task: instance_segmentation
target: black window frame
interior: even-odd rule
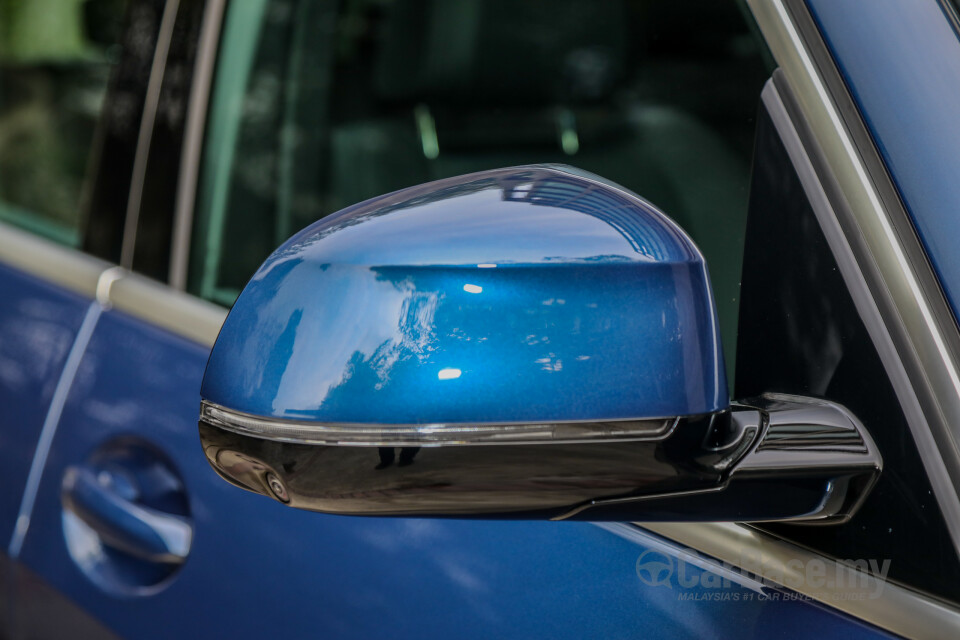
[[[832,228],[824,221],[838,216],[830,198],[818,199],[811,181],[825,192],[820,176],[794,159],[817,145],[803,124],[801,113],[784,75],[778,69],[765,90],[759,116],[742,288],[735,397],[742,398],[772,392],[821,397],[847,406],[867,427],[884,456],[884,473],[858,513],[847,523],[826,528],[773,523],[756,528],[834,559],[890,561],[888,579],[947,600],[960,601],[960,589],[949,577],[960,572],[960,560],[927,476],[928,471],[891,380],[898,374],[872,333],[882,319],[853,301],[858,285],[852,271],[860,272],[860,261],[852,252],[840,227]]]

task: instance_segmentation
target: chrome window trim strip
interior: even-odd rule
[[[683,549],[674,541],[659,533],[653,533],[652,529],[644,529],[630,523],[620,522],[591,522],[597,527],[640,546],[654,550],[665,555],[683,559],[685,563],[715,574],[745,589],[765,595],[771,591],[770,584],[764,582],[756,576],[736,568],[730,563],[726,563],[706,554],[683,553]],[[688,544],[687,550],[693,550]]]
[[[113,308],[148,322],[208,348],[214,344],[227,313],[226,309],[183,292],[177,291],[162,283],[125,271],[123,275],[114,281],[109,292],[109,303]]]
[[[957,441],[960,425],[960,355],[957,348],[957,328],[948,311],[943,311],[942,294],[924,273],[929,267],[921,253],[911,246],[917,242],[911,226],[893,219],[886,206],[900,206],[895,191],[891,195],[874,183],[873,179],[888,181],[886,176],[872,176],[840,111],[831,96],[824,77],[804,43],[799,28],[783,0],[747,0],[794,97],[841,202],[840,222],[866,276],[872,295],[883,312],[882,319],[895,344],[897,358],[902,362],[921,407],[923,427],[915,429],[917,443],[956,545],[960,548],[960,507],[956,493],[960,484],[960,448]],[[912,429],[919,416],[908,416]],[[877,153],[872,147],[863,154]]]
[[[793,569],[798,561],[803,568],[813,561],[822,562],[831,567],[829,575],[848,566],[748,526],[725,523],[689,524],[672,523],[649,523],[638,525],[679,545],[702,553],[720,561],[725,569],[742,566],[746,555],[752,560],[748,571],[753,573],[759,564],[761,577],[772,585],[790,582],[799,586],[786,587],[791,590],[888,631],[909,638],[938,639],[956,636],[960,625],[960,611],[928,597],[891,582],[886,582],[868,574],[858,574],[858,585],[848,585],[841,589],[811,586],[799,577],[803,574]],[[755,564],[758,554],[762,561]]]
[[[227,309],[172,288],[120,267],[31,234],[0,221],[0,263],[6,265],[100,303],[104,307],[113,308],[143,320],[206,347],[212,347],[227,313]]]
[[[778,88],[778,84],[783,83],[783,76],[776,72],[772,81],[763,90],[762,99],[793,164],[860,316],[880,357],[905,416],[956,549],[960,551],[960,505],[945,464],[903,360],[870,288],[867,278],[857,261],[856,253],[848,241],[836,211],[817,172]],[[789,86],[783,86],[783,92],[789,94]]]
[[[0,222],[0,262],[14,268],[88,298],[95,298],[100,274],[113,266],[107,262],[72,249],[67,248],[3,222]]]
[[[910,257],[909,241],[917,239],[898,232],[881,192],[874,183],[849,130],[844,126],[842,114],[830,96],[826,82],[804,44],[799,29],[782,0],[748,0],[758,22],[784,74],[799,111],[825,167],[826,175],[836,188],[840,208],[835,213],[842,227],[846,221],[845,235],[858,258],[877,306],[892,309],[880,317],[895,345],[895,359],[906,372],[920,405],[920,413],[908,417],[928,472],[956,544],[960,537],[960,507],[957,502],[960,460],[954,429],[960,428],[960,396],[958,355],[951,345],[957,337],[953,320],[936,311],[939,291],[921,278],[922,270],[930,266]],[[898,204],[887,199],[888,207]]]
[[[120,265],[128,269],[132,269],[143,189],[146,177],[147,164],[170,43],[172,39],[180,0],[166,0],[157,37],[138,135],[133,165],[122,239]]]
[[[776,81],[783,79],[777,76],[764,87],[762,100],[785,147],[832,252],[859,314],[880,356],[925,462],[939,458],[935,443],[924,418],[919,400],[914,392],[905,368],[870,290],[867,281],[845,236],[837,216],[778,89]],[[840,603],[841,594],[850,589],[819,591],[828,598],[823,601],[877,625],[900,634],[909,635],[916,633],[916,628],[890,628],[887,618],[876,618],[878,610],[896,622],[909,621],[915,625],[915,605],[903,606],[903,598],[925,598],[898,585],[894,601],[880,606],[853,601]],[[936,619],[950,621],[949,629],[955,634],[960,621],[960,611],[946,607],[928,598],[928,605],[942,608]],[[957,508],[956,495],[950,486],[935,487],[939,506],[945,511]],[[920,636],[942,636],[943,630],[923,631]],[[813,557],[817,554],[804,550]],[[884,585],[885,589],[894,585]]]
[[[208,107],[226,0],[208,0],[202,20],[201,32],[188,107],[185,132],[178,179],[168,279],[172,288],[182,291],[186,289],[188,272],[189,250],[191,240],[194,208]]]

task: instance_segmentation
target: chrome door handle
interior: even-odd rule
[[[108,483],[103,481],[91,470],[80,467],[72,467],[67,470],[63,485],[63,503],[68,510],[96,532],[107,545],[141,559],[158,563],[183,564],[191,546],[193,535],[193,525],[187,518],[163,512],[134,502],[122,496]]]

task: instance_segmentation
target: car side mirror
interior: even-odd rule
[[[611,520],[843,521],[853,513],[879,475],[882,460],[864,427],[844,408],[823,400],[771,394],[732,405],[728,401],[717,320],[704,258],[682,229],[645,200],[598,177],[564,166],[528,166],[482,172],[421,185],[369,200],[318,221],[286,242],[259,268],[228,315],[209,360],[201,391],[200,435],[208,462],[227,481],[295,507],[337,514]]]

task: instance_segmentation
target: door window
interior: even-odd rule
[[[120,54],[117,47],[126,7],[125,0],[0,0],[0,218],[69,246],[80,246],[81,210],[87,184],[89,160],[111,70]]]

